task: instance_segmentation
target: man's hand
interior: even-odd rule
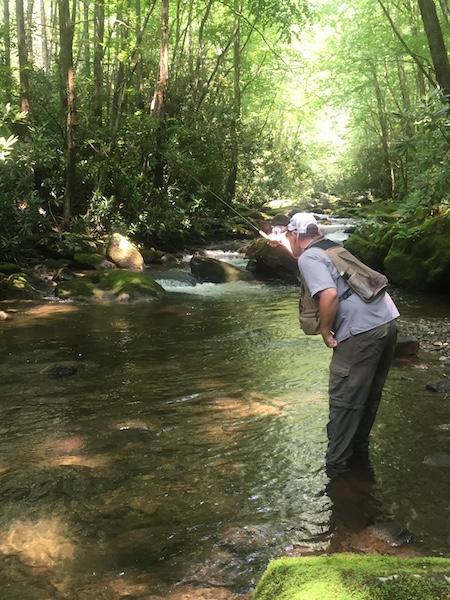
[[[321,333],[323,340],[327,347],[334,348],[339,345],[332,332],[333,323],[339,306],[339,298],[336,288],[326,288],[320,292],[319,299],[319,308],[321,328]]]
[[[337,340],[331,332],[327,333],[329,334],[322,334],[323,340],[327,347],[331,348],[335,348],[338,344]]]

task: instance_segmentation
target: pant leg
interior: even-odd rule
[[[370,432],[374,423],[382,395],[383,390],[395,351],[397,336],[397,325],[396,321],[391,321],[387,326],[387,333],[384,346],[380,358],[372,383],[367,401],[366,407],[359,426],[354,438],[354,450],[360,453],[364,453],[368,451],[368,440]]]
[[[330,367],[329,393],[330,405],[330,415],[327,431],[329,440],[326,459],[327,464],[344,464],[352,456],[355,437],[360,444],[367,439],[375,418],[381,396],[381,392],[388,372],[390,363],[395,346],[395,324],[388,323],[367,332],[353,336],[338,345],[334,351]]]

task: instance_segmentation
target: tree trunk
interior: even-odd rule
[[[65,130],[66,156],[66,171],[63,213],[61,225],[63,231],[69,227],[73,214],[75,194],[76,170],[76,155],[75,134],[76,116],[75,93],[75,80],[73,64],[73,45],[74,25],[70,18],[69,5],[69,0],[59,0],[60,22],[60,69],[62,77],[66,82],[66,96],[64,106],[66,110],[66,126]]]
[[[16,14],[17,26],[18,46],[20,87],[21,111],[28,117],[30,112],[29,89],[28,68],[29,70],[28,59],[28,55],[26,43],[24,13],[23,0],[16,0]]]
[[[418,0],[420,10],[424,27],[428,42],[435,72],[437,81],[444,94],[447,96],[447,99],[450,103],[450,66],[442,31],[437,14],[436,7],[433,0]]]
[[[33,23],[34,0],[28,0],[25,18],[25,27],[26,39],[27,51],[29,56],[33,57],[33,37],[32,39]]]
[[[144,80],[142,56],[142,50],[141,46],[142,40],[142,25],[141,4],[141,0],[136,0],[136,49],[135,70],[137,78],[137,85],[138,95],[137,106],[142,109],[144,108],[144,100],[143,96],[144,90]]]
[[[233,89],[233,112],[230,135],[231,139],[231,148],[229,173],[225,193],[228,202],[232,201],[235,195],[238,169],[239,151],[239,136],[241,109],[240,68],[241,70],[240,25],[240,15],[241,9],[239,3],[240,0],[234,0],[234,7],[235,17],[234,21],[233,44],[234,53],[233,56],[233,70],[234,74]]]
[[[164,157],[166,101],[169,78],[168,51],[169,49],[169,0],[161,0],[161,30],[160,57],[159,76],[152,104],[152,111],[154,115],[158,117],[159,121],[156,132],[156,163],[154,173],[154,185],[156,189],[162,189],[164,185],[164,178],[165,162]]]
[[[40,6],[41,24],[41,35],[42,53],[43,59],[44,71],[47,76],[50,74],[51,66],[50,54],[48,45],[47,24],[47,16],[46,11],[45,0],[41,0]]]
[[[4,24],[5,29],[4,32],[4,61],[6,73],[5,80],[5,99],[7,103],[11,102],[12,88],[11,59],[11,52],[10,19],[9,0],[4,0],[3,4]]]
[[[98,126],[102,126],[103,110],[103,68],[104,46],[104,23],[105,17],[104,0],[95,0],[94,21],[94,62],[93,69],[94,79],[93,102],[93,113]]]
[[[373,75],[373,79],[378,111],[378,119],[381,131],[380,137],[383,153],[383,160],[385,168],[385,175],[384,179],[386,188],[384,191],[388,198],[392,197],[393,187],[393,179],[392,174],[393,172],[389,152],[389,129],[385,107],[381,88],[379,83],[377,74],[374,68]]]
[[[85,77],[90,78],[91,76],[91,52],[89,18],[90,20],[89,11],[89,0],[81,0],[82,6],[82,11],[80,8],[80,13],[82,12],[83,16],[82,27],[78,34],[78,38],[77,42],[78,49],[76,63],[76,71],[78,63],[81,63],[81,71]]]

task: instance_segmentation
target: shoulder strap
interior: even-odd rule
[[[334,247],[340,247],[340,245],[330,240],[325,238],[322,235],[322,237],[318,239],[318,240],[311,243],[305,250],[306,251],[311,248],[317,247],[326,251],[327,250]]]
[[[325,238],[323,236],[311,244],[305,251],[311,248],[316,247],[321,249],[326,252],[333,262],[337,268],[340,276],[343,277],[340,267],[342,268],[342,263],[338,264],[336,260],[336,255],[340,250],[344,250],[343,246],[337,243]],[[353,290],[346,281],[348,287],[346,291],[339,297],[339,302],[347,298],[353,294]]]

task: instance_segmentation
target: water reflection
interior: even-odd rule
[[[327,368],[330,351],[316,338],[305,338],[297,328],[297,291],[289,286],[269,287],[258,283],[173,289],[163,301],[134,306],[14,305],[16,312],[2,326],[0,350],[2,383],[0,454],[1,574],[10,599],[59,598],[106,599],[137,595],[174,598],[173,584],[215,590],[215,598],[225,598],[226,589],[239,594],[251,590],[270,559],[285,552],[329,548],[333,504],[326,492],[328,480],[323,468],[327,411]],[[373,437],[373,465],[376,476],[369,493],[385,512],[424,538],[427,551],[446,552],[445,512],[442,508],[450,491],[423,462],[423,454],[449,442],[443,429],[439,440],[433,427],[448,420],[445,407],[424,391],[424,383],[436,367],[431,364],[427,373],[404,365],[393,367]],[[68,361],[77,363],[77,372],[71,377],[47,377],[45,368]]]

